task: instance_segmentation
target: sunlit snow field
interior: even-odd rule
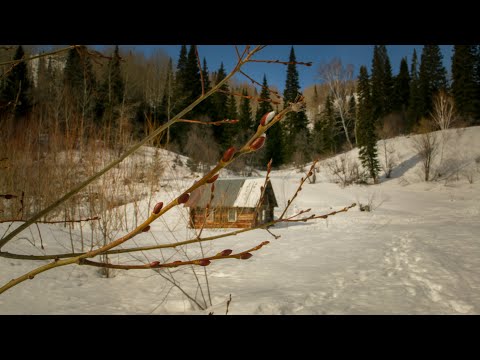
[[[451,136],[444,153],[444,163],[454,164],[449,169],[451,176],[427,183],[422,180],[421,166],[412,146],[412,136],[389,139],[395,149],[398,163],[389,179],[382,178],[380,184],[372,186],[353,185],[343,188],[334,182],[324,161],[319,163],[316,183],[304,185],[289,213],[309,208],[318,215],[341,209],[353,203],[370,204],[374,211],[360,212],[358,206],[331,217],[303,223],[279,224],[269,230],[281,238],[275,239],[263,229],[204,243],[204,251],[211,256],[224,249],[243,251],[266,240],[271,242],[248,260],[232,259],[214,262],[206,268],[213,306],[201,311],[180,291],[153,270],[115,270],[112,278],[102,277],[97,268],[73,265],[48,271],[7,291],[0,296],[0,314],[209,314],[224,314],[230,293],[229,314],[480,314],[480,126],[458,130],[449,130]],[[128,242],[123,247],[185,240],[194,237],[194,232],[186,227],[187,208],[179,207],[154,223],[151,230]],[[293,195],[303,174],[292,168],[272,172],[271,179],[279,206],[275,211],[275,216],[280,216],[287,199]],[[68,231],[61,225],[40,224],[45,253],[67,252],[70,243]],[[0,283],[5,283],[47,262],[0,258]],[[193,182],[186,167],[176,166],[177,176],[163,182],[167,184],[153,197],[158,201],[169,200]],[[166,259],[173,262],[180,254],[172,250],[156,251],[111,256],[111,262],[134,263]],[[32,245],[37,230],[31,228],[9,243],[1,250],[18,253],[42,254],[38,240]],[[201,298],[191,267],[172,269],[182,288],[192,295]],[[197,243],[186,248],[192,257],[201,253]],[[204,282],[204,268],[195,267],[198,277]],[[202,235],[219,234],[221,230],[204,230]],[[1,235],[9,224],[0,225]]]

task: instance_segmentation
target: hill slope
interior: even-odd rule
[[[480,232],[480,126],[457,131],[449,130],[449,141],[444,149],[442,165],[435,161],[434,172],[440,174],[439,180],[427,183],[422,181],[421,164],[412,147],[412,137],[399,137],[388,141],[395,149],[398,165],[394,168],[391,179],[382,179],[380,184],[373,186],[354,185],[343,188],[333,182],[326,161],[320,162],[316,184],[305,184],[290,212],[311,208],[311,213],[322,214],[354,203],[371,204],[372,212],[362,212],[355,208],[327,219],[313,222],[276,225],[271,231],[281,237],[275,240],[265,231],[258,230],[204,244],[203,251],[212,254],[227,248],[242,251],[265,240],[272,242],[246,261],[230,260],[213,263],[207,268],[213,306],[199,311],[179,289],[151,270],[115,271],[113,279],[102,278],[96,269],[79,266],[66,267],[47,272],[0,295],[0,314],[60,314],[193,313],[206,314],[212,311],[216,314],[225,313],[227,297],[232,294],[229,314],[480,314],[480,244],[477,237]],[[153,225],[151,232],[135,239],[136,245],[180,241],[194,236],[192,230],[185,228],[187,213],[184,208],[178,208]],[[302,174],[291,169],[272,172],[272,182],[280,208],[275,210],[277,217],[294,192]],[[40,225],[46,252],[63,251],[69,241],[67,232],[62,226]],[[0,258],[0,282],[4,283],[43,263]],[[113,256],[111,262],[143,262],[167,258],[174,260],[183,255],[179,251],[158,251]],[[174,276],[179,285],[188,293],[201,298],[195,278],[190,268],[179,268]],[[172,199],[184,185],[191,184],[191,178],[166,182],[154,199]],[[5,246],[5,251],[31,254],[33,246],[23,237]],[[203,268],[196,268],[197,278],[204,285]],[[201,253],[198,245],[191,245],[191,256]],[[208,230],[203,235],[218,234],[221,230]],[[7,224],[0,224],[1,234],[7,229]],[[355,150],[345,155],[354,159]],[[41,253],[37,242],[36,253]],[[126,211],[133,205],[127,204]]]

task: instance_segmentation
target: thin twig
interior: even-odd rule
[[[209,200],[206,206],[203,221],[198,235],[197,236],[199,240],[207,220],[208,214],[209,208],[210,210],[211,203],[214,197],[215,182],[214,181],[211,185],[210,190],[211,191]],[[204,269],[204,274],[206,282],[207,287],[207,291],[210,304],[211,307],[212,305],[211,295],[210,288],[208,278],[207,270],[205,266]],[[202,257],[204,257],[205,256],[203,248],[202,242],[199,242],[199,244],[201,252]]]
[[[239,62],[241,59],[241,58],[237,45],[234,46],[237,56]]]
[[[184,290],[183,289],[183,288],[178,285],[175,280],[173,280],[164,275],[159,271],[157,271],[158,274],[166,280],[168,281],[174,286],[182,292],[185,296],[196,304],[201,310],[205,310],[199,303]]]
[[[277,91],[264,86],[260,83],[251,77],[247,74],[242,71],[239,71],[240,73],[246,77],[255,85],[255,84],[259,86],[263,89],[264,88],[270,91],[270,93],[274,94],[278,98],[280,98],[280,96],[278,92]]]
[[[181,119],[177,122],[190,123],[205,125],[213,125],[218,126],[224,124],[234,124],[239,122],[239,120],[233,119],[227,119],[216,121],[207,121],[193,120],[185,119]]]
[[[43,241],[43,240],[40,229],[37,222],[36,224],[35,222],[35,224],[37,228],[37,230],[39,234],[41,245],[41,249],[44,250]]]
[[[60,224],[67,223],[77,223],[91,221],[98,220],[102,219],[98,216],[95,216],[95,217],[83,219],[75,220],[68,220],[48,221],[37,221],[34,223],[47,224],[55,224],[62,223]],[[28,220],[18,219],[7,219],[5,220],[0,220],[0,223],[9,222],[25,222]]]
[[[296,61],[292,62],[287,62],[276,60],[254,60],[253,58],[250,62],[264,63],[268,63],[288,65],[301,65],[308,66],[308,67],[312,66],[312,62],[300,62]]]
[[[292,198],[287,201],[287,205],[284,210],[280,216],[280,219],[282,219],[287,211],[291,204],[297,196],[298,194],[302,189],[303,184],[304,184],[307,179],[313,172],[316,164],[319,160],[317,159],[313,161],[313,162],[305,177],[302,177],[299,185],[297,189]]]
[[[250,95],[246,95],[239,93],[219,89],[217,92],[223,93],[229,95],[238,96],[236,97],[244,98],[252,100],[259,102],[269,102],[275,104],[280,104],[280,102],[272,99],[268,99],[257,97],[252,96]]]
[[[266,231],[270,234],[276,239],[278,239],[282,236],[274,234],[268,229],[270,228],[265,228]]]
[[[258,211],[261,205],[263,204],[264,198],[266,191],[267,185],[269,181],[269,176],[271,171],[273,158],[272,160],[271,158],[267,165],[267,172],[265,178],[264,184],[261,188],[261,192],[259,200],[256,206],[253,214],[253,218],[255,222],[257,221]]]
[[[229,306],[232,300],[232,297],[230,293],[229,298],[228,302],[227,300],[226,309],[226,314],[224,315],[228,315]]]

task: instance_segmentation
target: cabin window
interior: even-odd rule
[[[237,214],[236,209],[229,209],[228,212],[228,220],[229,222],[233,222],[237,221]]]
[[[209,210],[209,213],[207,218],[207,222],[212,223],[214,222],[215,215],[215,211],[216,210],[213,209]]]
[[[262,211],[262,217],[261,221],[266,221],[266,211],[264,208]]]

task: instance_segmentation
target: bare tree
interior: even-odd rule
[[[440,146],[440,164],[444,163],[443,162],[444,149],[448,141],[448,136],[446,130],[448,130],[455,119],[455,106],[453,97],[448,94],[445,90],[440,90],[435,96],[433,102],[433,107],[432,118],[436,125],[440,128],[441,132],[442,142]]]
[[[422,162],[424,175],[424,181],[430,181],[431,166],[434,159],[438,151],[438,143],[436,135],[433,131],[433,125],[431,121],[426,119],[422,119],[419,129],[419,134],[413,138],[413,145],[419,156]]]
[[[395,133],[395,129],[390,126],[386,126],[387,122],[385,122],[383,127],[377,129],[377,133],[380,140],[380,145],[379,147],[380,151],[380,155],[383,159],[381,166],[386,178],[390,178],[392,170],[397,164],[398,157],[395,152],[395,149],[393,145],[391,140],[388,143],[387,140],[392,138]]]
[[[339,58],[334,58],[331,62],[320,66],[319,71],[320,78],[327,84],[334,103],[334,107],[340,118],[343,129],[345,133],[346,139],[351,149],[354,148],[350,137],[349,130],[352,119],[349,116],[349,84],[352,80],[353,74],[353,65],[349,64],[345,67]]]
[[[447,94],[445,90],[440,90],[435,96],[433,102],[433,108],[432,117],[437,126],[443,131],[449,129],[455,117],[455,110],[454,101],[453,97]]]
[[[212,130],[201,125],[192,125],[188,133],[185,149],[191,160],[193,166],[192,170],[196,170],[206,174],[210,169],[210,167],[216,163],[219,151],[218,146],[214,139]]]

